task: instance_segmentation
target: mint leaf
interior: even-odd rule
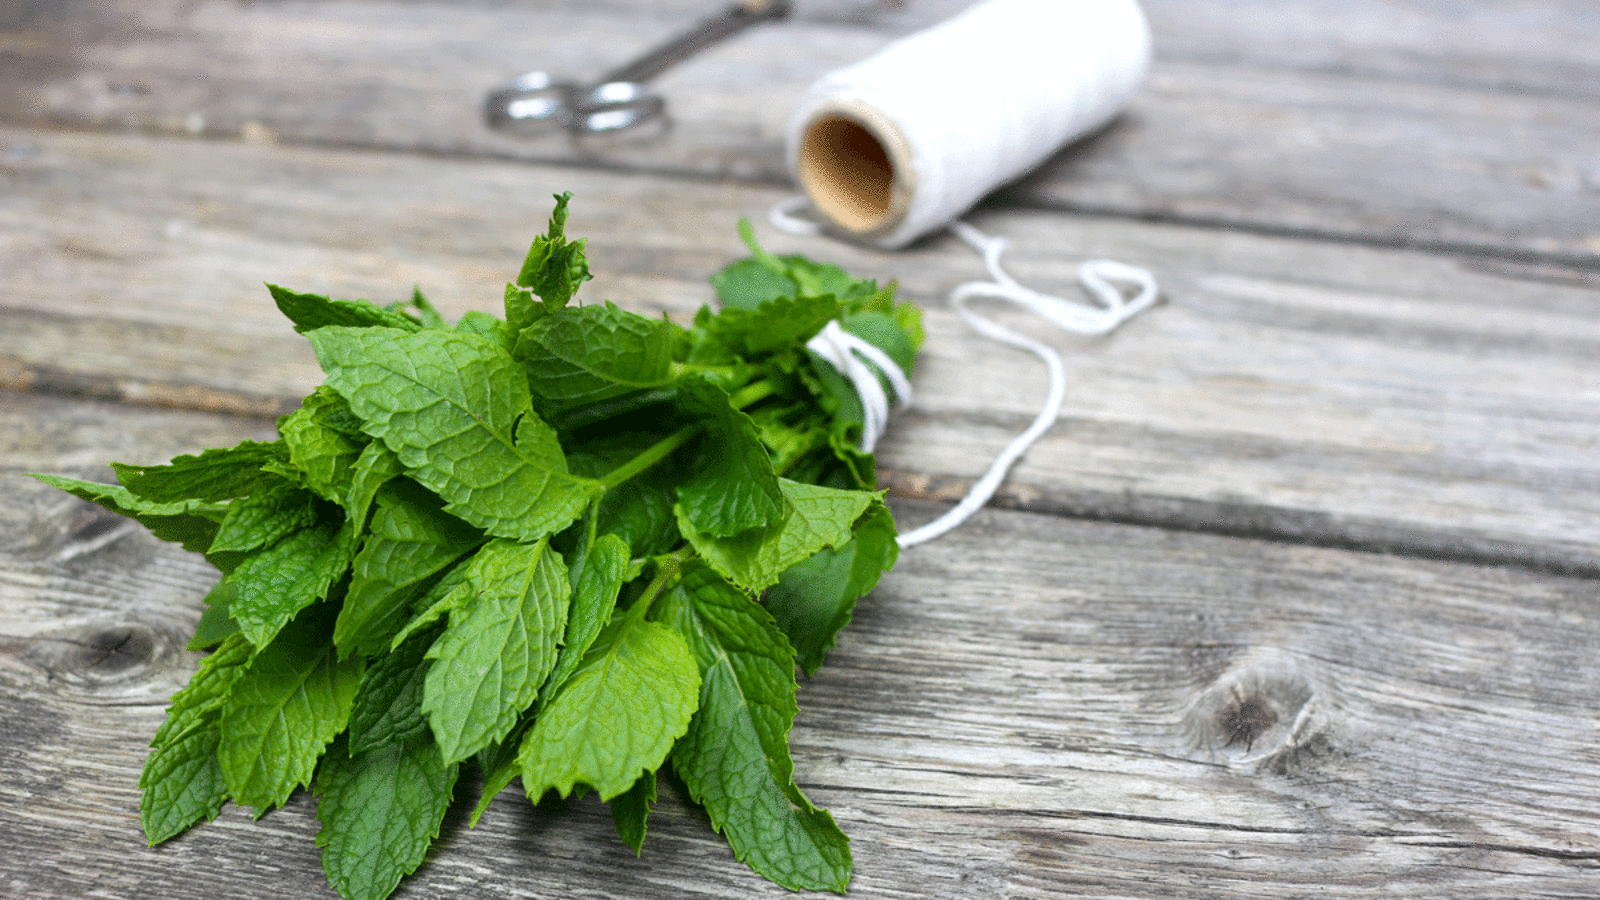
[[[229,552],[245,552],[271,546],[286,536],[315,524],[319,513],[315,495],[286,481],[276,479],[249,496],[232,502],[209,549],[210,553]]]
[[[798,285],[780,271],[753,257],[734,262],[712,276],[710,280],[718,299],[725,311],[732,309],[753,311],[762,304],[780,298],[792,299],[797,295]]]
[[[875,586],[881,574],[893,566],[898,554],[895,524],[888,508],[876,504],[856,523],[852,538],[836,549],[825,549],[786,570],[761,600],[795,649],[799,665],[810,676],[820,667],[826,651],[834,645],[838,633],[849,623],[855,602]]]
[[[232,586],[223,581],[215,585],[205,598],[206,605],[197,624],[195,633],[185,649],[196,651],[210,649],[224,640],[237,634],[243,639],[237,622],[233,620],[229,611],[233,592]]]
[[[207,450],[198,455],[176,457],[167,464],[158,466],[136,466],[118,463],[111,464],[121,484],[143,500],[158,502],[180,502],[195,501],[218,502],[250,495],[265,476],[262,467],[284,460],[285,449],[281,441],[267,443],[246,441],[232,448]]]
[[[695,708],[700,678],[684,637],[665,625],[644,620],[641,614],[626,614],[616,617],[600,635],[580,666],[542,709],[521,746],[519,761],[525,793],[535,803],[550,788],[567,797],[578,783],[592,787],[605,801],[630,789],[645,771],[655,771],[687,726]]]
[[[385,484],[403,474],[404,468],[398,457],[381,442],[374,441],[366,446],[353,465],[349,487],[342,500],[347,520],[352,526],[352,539],[358,541],[369,520],[369,515],[378,492]]]
[[[153,747],[168,741],[207,715],[220,711],[231,690],[254,656],[255,648],[241,635],[236,634],[224,640],[217,650],[206,656],[186,687],[175,694],[168,708],[166,718],[152,739]]]
[[[428,733],[428,724],[422,709],[423,686],[429,665],[424,653],[439,634],[436,629],[412,635],[391,652],[378,657],[367,667],[360,682],[349,720],[348,753],[354,755],[395,743],[408,741]]]
[[[215,818],[227,798],[227,789],[216,754],[221,735],[220,709],[234,682],[241,676],[253,653],[253,647],[237,635],[205,659],[186,687],[174,696],[165,721],[155,735],[139,781],[141,824],[152,847],[178,834],[198,822]]]
[[[425,679],[423,705],[444,760],[456,763],[505,736],[534,699],[556,661],[556,642],[565,630],[571,586],[561,558],[543,541],[532,545],[497,539],[484,546],[467,564],[466,578],[475,594],[470,603],[452,614],[447,628],[426,653],[433,662]]]
[[[366,541],[353,561],[351,581],[334,629],[334,642],[345,653],[379,654],[409,619],[408,603],[417,587],[483,541],[482,534],[465,523],[443,512],[441,500],[414,483],[404,479],[390,482],[377,495]]]
[[[264,646],[300,611],[326,596],[350,564],[349,545],[343,537],[338,523],[326,522],[302,530],[243,560],[224,580],[231,587],[229,613],[253,645]]]
[[[540,698],[546,699],[567,680],[578,667],[601,631],[608,622],[629,569],[629,547],[619,538],[609,533],[599,537],[595,543],[571,569],[569,575],[572,586],[570,609],[565,635],[556,665],[541,689]]]
[[[823,549],[839,546],[850,538],[854,522],[872,506],[882,502],[878,495],[862,491],[830,488],[780,479],[781,489],[790,506],[788,514],[771,526],[746,531],[730,537],[720,537],[699,532],[679,505],[680,528],[691,545],[711,567],[738,586],[752,593],[758,593],[777,583],[782,572]]]
[[[735,408],[726,391],[704,376],[687,376],[680,380],[680,407],[705,426],[706,433],[700,441],[698,453],[678,488],[679,512],[696,532],[721,538],[774,524],[786,514],[787,505],[768,452],[761,442],[759,430],[749,416]]]
[[[325,386],[320,386],[303,401],[302,407],[281,420],[279,427],[288,452],[291,469],[299,474],[306,487],[329,502],[342,503],[351,487],[352,470],[368,442],[359,430],[359,423],[344,400]]]
[[[695,800],[704,806],[715,828],[725,834],[736,856],[761,874],[790,889],[845,891],[852,869],[848,841],[827,812],[815,808],[795,786],[788,740],[796,710],[793,653],[771,616],[747,596],[705,566],[686,564],[680,584],[661,598],[659,616],[687,637],[703,677],[698,710],[687,733],[672,751],[673,766]]]
[[[297,292],[268,283],[268,290],[279,309],[293,324],[295,331],[304,334],[327,326],[372,327],[387,327],[413,331],[420,330],[422,326],[414,319],[397,310],[386,309],[364,300],[331,300],[326,296]]]
[[[418,286],[414,285],[409,300],[390,304],[387,309],[409,314],[407,310],[415,310],[415,317],[423,329],[446,329],[450,327],[442,315],[424,295]]]
[[[642,847],[646,834],[647,818],[651,807],[657,799],[657,780],[655,771],[646,771],[633,786],[610,801],[610,808],[614,824],[622,841],[638,855],[642,852]]]
[[[455,764],[444,764],[432,742],[424,738],[385,746],[357,754],[330,752],[316,776],[317,816],[322,824],[315,843],[322,848],[322,863],[330,883],[345,900],[381,900],[421,864],[448,810],[459,769]]]
[[[174,502],[157,502],[140,498],[124,487],[43,474],[32,474],[33,478],[118,514],[134,519],[147,528],[159,539],[180,544],[185,549],[194,552],[204,552],[209,548],[225,515],[225,507],[204,500],[186,500]]]
[[[533,241],[513,287],[522,289],[513,303],[511,289],[507,291],[506,319],[514,332],[519,332],[543,314],[563,308],[583,282],[591,278],[583,251],[585,241],[566,241],[565,231],[570,193],[555,194],[556,204],[551,216],[547,233]],[[530,294],[539,297],[538,305],[531,302]]]
[[[564,460],[544,448],[529,454],[515,439],[519,419],[533,415],[525,378],[502,348],[477,335],[434,331],[410,334],[388,329],[323,328],[308,335],[333,388],[348,400],[368,432],[392,448],[411,475],[445,499],[449,511],[496,536],[533,541],[561,529],[577,517],[599,489],[593,482],[566,474]]]
[[[142,826],[150,846],[164,842],[199,822],[214,819],[226,801],[229,792],[216,754],[221,739],[220,716],[214,712],[191,722],[188,728],[170,737],[154,749],[147,758],[139,783],[142,792],[140,808]]]
[[[803,342],[816,335],[828,322],[840,315],[840,303],[831,295],[818,296],[782,297],[766,301],[753,309],[729,308],[707,322],[705,327],[709,337],[741,356],[765,354]]]
[[[466,607],[474,598],[474,589],[467,576],[469,566],[464,562],[460,562],[446,571],[437,581],[432,582],[424,593],[410,605],[417,613],[390,642],[391,652],[414,635],[429,628],[447,616]]]
[[[240,804],[256,807],[260,813],[282,804],[295,789],[308,783],[326,744],[345,728],[364,665],[359,658],[340,662],[329,638],[327,616],[317,609],[294,620],[268,645],[258,651],[245,672],[232,687],[221,714],[221,739],[217,754],[230,795]]]
[[[610,302],[600,305],[570,307],[553,312],[535,322],[523,331],[517,345],[519,357],[527,356],[536,348],[543,351],[540,356],[556,359],[574,366],[602,382],[637,387],[656,387],[668,383],[672,377],[672,324],[664,319],[653,319],[620,309]],[[531,376],[540,377],[542,373],[538,366],[528,366]]]

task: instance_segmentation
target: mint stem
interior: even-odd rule
[[[636,621],[643,618],[657,597],[664,593],[679,573],[684,559],[693,554],[689,548],[685,547],[658,559],[658,568],[654,577],[641,595],[627,611],[627,615]]]
[[[746,385],[730,396],[730,400],[735,409],[744,410],[763,399],[775,393],[776,388],[770,380],[762,379]]]
[[[700,424],[690,424],[684,426],[651,446],[632,459],[610,472],[599,480],[604,489],[609,490],[622,484],[641,473],[680,447],[701,430]]]

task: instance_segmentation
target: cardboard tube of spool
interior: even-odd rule
[[[892,44],[871,58],[823,77],[810,88],[790,118],[788,168],[831,232],[846,238],[894,250],[950,222],[989,192],[1032,168],[1066,143],[1104,126],[1125,107],[1145,75],[1150,57],[1149,28],[1136,0],[985,0],[944,23]]]
[[[816,209],[846,235],[867,240],[886,234],[905,219],[916,188],[910,148],[891,124],[864,108],[825,107],[817,111],[801,133],[795,165],[796,178]]]

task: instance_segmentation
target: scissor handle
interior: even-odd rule
[[[583,89],[575,83],[559,80],[544,72],[530,72],[522,75],[503,87],[491,92],[486,98],[484,110],[487,123],[496,129],[526,134],[535,134],[559,128],[569,128],[573,119],[574,100]]]
[[[560,128],[579,133],[609,133],[633,128],[663,116],[666,101],[644,88],[642,84],[678,62],[757,23],[786,17],[792,9],[792,0],[738,0],[733,5],[634,60],[611,71],[589,86],[556,78],[545,72],[529,72],[487,95],[484,114],[490,127],[529,135]]]

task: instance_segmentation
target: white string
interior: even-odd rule
[[[800,236],[813,236],[823,234],[824,226],[821,220],[796,214],[811,209],[810,199],[804,195],[796,195],[774,203],[769,209],[768,218],[773,226],[789,234]]]
[[[890,381],[897,409],[910,404],[912,392],[910,382],[902,369],[879,348],[844,330],[837,320],[832,320],[806,344],[807,348],[820,356],[848,378],[861,401],[864,415],[863,430],[859,445],[863,452],[871,453],[887,426],[890,409],[890,401],[878,377],[879,372]],[[876,366],[877,372],[867,366],[860,357]]]
[[[1106,334],[1153,304],[1158,296],[1157,282],[1149,271],[1108,260],[1091,260],[1079,265],[1079,283],[1100,302],[1100,308],[1089,307],[1029,289],[1014,280],[999,263],[1005,247],[1004,238],[990,237],[960,220],[951,223],[949,229],[983,256],[992,281],[963,283],[952,291],[949,302],[973,329],[993,340],[1030,352],[1040,358],[1047,367],[1049,387],[1044,405],[1027,429],[1011,441],[957,505],[932,522],[898,536],[901,548],[923,543],[954,529],[984,506],[1003,482],[1013,464],[1056,423],[1066,390],[1065,368],[1059,354],[1048,345],[1012,331],[972,311],[965,303],[971,297],[1001,298],[1021,306],[1067,330],[1086,335]],[[1138,292],[1129,300],[1111,283],[1112,279],[1131,282]]]
[[[1080,284],[1099,304],[1093,307],[1036,291],[1019,284],[1000,264],[1006,243],[1003,238],[991,237],[959,219],[947,227],[982,256],[991,280],[962,283],[949,294],[952,307],[974,330],[993,340],[1032,353],[1046,364],[1049,385],[1046,400],[1030,426],[1007,445],[958,504],[935,520],[896,538],[901,548],[929,541],[955,528],[981,509],[992,497],[1018,459],[1057,422],[1066,391],[1066,373],[1061,357],[1052,347],[1003,327],[966,306],[970,298],[995,298],[1010,301],[1074,333],[1102,336],[1154,304],[1159,294],[1156,280],[1149,271],[1102,258],[1082,262],[1077,273]],[[877,376],[856,354],[867,357],[889,380],[900,404],[910,403],[910,385],[902,370],[879,350],[831,322],[806,345],[851,380],[864,407],[862,449],[870,453],[887,424],[890,404]],[[799,223],[798,234],[810,234],[809,221],[793,216],[800,209],[791,198],[774,206],[768,215],[776,227],[789,231],[788,221]],[[1135,288],[1131,298],[1116,286],[1119,281]]]

